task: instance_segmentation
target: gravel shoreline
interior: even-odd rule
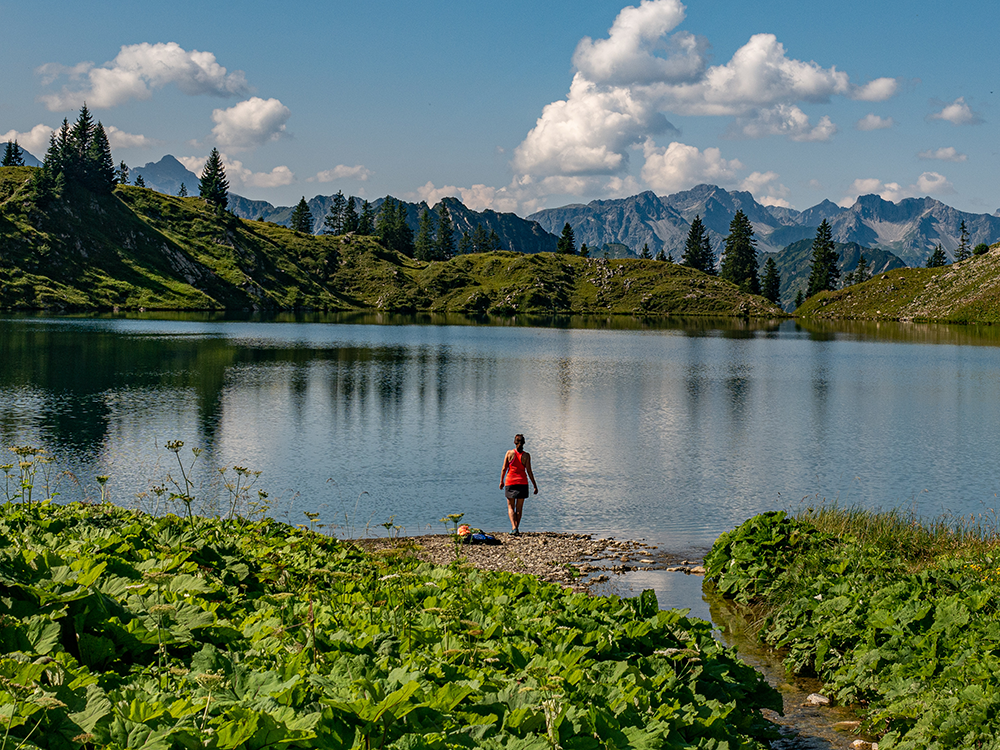
[[[678,555],[664,552],[641,541],[594,538],[590,535],[552,532],[523,532],[517,537],[505,532],[495,534],[501,545],[461,545],[457,553],[474,567],[485,570],[500,570],[534,575],[545,581],[554,582],[577,591],[588,591],[590,586],[606,582],[611,575],[644,569],[655,569],[698,574],[704,573],[700,560],[690,560]],[[432,563],[445,565],[454,560],[456,550],[450,534],[402,537],[394,541],[385,538],[353,540],[355,544],[371,552],[400,544],[413,544],[418,558]]]

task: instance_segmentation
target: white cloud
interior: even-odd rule
[[[933,172],[923,172],[914,183],[906,187],[897,182],[889,182],[885,183],[876,178],[858,178],[852,184],[847,195],[837,203],[843,207],[851,207],[860,195],[876,194],[888,201],[897,202],[905,198],[929,195],[947,195],[955,192],[952,183],[939,173]]]
[[[885,129],[893,127],[895,123],[892,118],[883,118],[873,113],[869,113],[857,122],[855,128],[861,131],[871,131],[881,129]]]
[[[944,120],[950,122],[954,125],[973,124],[979,124],[983,122],[978,114],[972,111],[968,104],[965,102],[964,97],[959,97],[953,102],[944,106],[941,111],[930,115],[928,119],[935,120]]]
[[[686,32],[675,31],[686,15],[680,0],[643,0],[637,5],[622,9],[604,39],[583,38],[572,57],[576,69],[566,98],[546,105],[536,123],[515,151],[512,164],[517,176],[509,192],[535,200],[547,189],[562,190],[568,177],[578,186],[593,187],[599,181],[604,190],[614,190],[613,178],[624,184],[629,172],[630,151],[641,145],[656,151],[647,157],[641,174],[656,189],[678,184],[680,175],[712,170],[732,181],[735,169],[714,150],[699,151],[690,163],[683,159],[692,155],[682,143],[658,150],[649,139],[675,130],[666,117],[670,115],[731,117],[730,135],[758,138],[780,134],[793,141],[826,141],[838,131],[828,114],[813,122],[803,109],[803,104],[823,104],[836,95],[866,101],[880,101],[895,95],[900,84],[893,78],[879,78],[857,86],[839,69],[790,58],[774,34],[755,34],[723,65],[707,65],[707,41]]]
[[[275,167],[269,172],[254,172],[248,168],[239,160],[233,159],[224,153],[220,153],[231,190],[238,190],[244,187],[271,188],[293,184],[296,180],[294,173],[285,165]],[[200,177],[208,157],[204,156],[199,157],[183,156],[177,158],[184,167]]]
[[[97,109],[113,107],[132,99],[148,100],[154,90],[174,83],[184,94],[193,95],[233,96],[245,94],[249,91],[243,71],[229,72],[217,62],[213,53],[195,50],[187,51],[174,42],[153,44],[145,43],[123,46],[115,59],[99,67],[87,61],[68,67],[52,63],[41,66],[37,71],[43,78],[43,84],[48,85],[64,76],[74,83],[82,82],[82,86],[71,88],[65,85],[59,93],[47,94],[40,97],[51,112],[79,108],[85,101],[90,108]]]
[[[114,126],[106,126],[105,130],[112,148],[147,148],[159,144],[160,142],[140,134],[133,134],[125,132]]]
[[[723,160],[719,148],[706,148],[703,152],[695,147],[674,141],[665,148],[657,148],[650,139],[644,146],[645,163],[641,173],[643,180],[655,190],[662,193],[671,193],[688,188],[700,183],[711,183],[721,185],[729,185],[735,181],[737,171],[743,168],[738,160]]]
[[[791,207],[788,197],[790,191],[786,186],[779,182],[779,175],[774,171],[762,172],[754,171],[740,183],[740,189],[750,192],[758,202],[764,205]]]
[[[216,125],[212,130],[219,147],[235,150],[246,150],[280,138],[285,132],[287,121],[291,114],[290,110],[277,99],[262,99],[258,97],[253,97],[226,109],[217,109],[213,111],[212,118]]]
[[[860,101],[875,102],[885,101],[895,95],[899,88],[899,81],[893,78],[883,77],[871,81],[866,85],[859,87],[852,87],[850,98]]]
[[[751,116],[737,118],[730,129],[730,135],[740,135],[751,138],[759,138],[771,135],[783,135],[794,141],[828,141],[837,131],[837,127],[828,116],[823,116],[815,127],[811,125],[808,118],[800,108],[794,105],[781,104],[771,108],[754,111]]]
[[[347,179],[362,181],[367,181],[373,172],[362,165],[349,166],[345,165],[338,165],[332,169],[321,171],[314,176],[307,179],[307,182],[313,182],[328,183],[336,180]]]
[[[54,129],[42,124],[38,124],[29,131],[25,132],[19,132],[15,130],[11,130],[0,136],[0,143],[17,140],[19,145],[41,160],[44,156],[48,148],[50,136]]]
[[[963,162],[967,161],[967,155],[959,152],[953,147],[943,147],[936,150],[926,150],[919,153],[918,158],[926,160],[938,160],[954,162]]]

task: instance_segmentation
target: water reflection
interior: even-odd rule
[[[1000,416],[1000,359],[994,346],[914,346],[873,340],[870,326],[811,329],[799,323],[601,320],[586,328],[509,325],[358,325],[358,321],[413,322],[414,318],[352,316],[334,325],[315,315],[263,322],[176,316],[170,320],[106,318],[49,319],[20,316],[0,320],[0,443],[44,445],[71,469],[81,484],[65,487],[64,499],[86,493],[97,474],[111,474],[113,496],[123,503],[166,471],[163,443],[174,438],[205,449],[198,479],[209,488],[219,466],[238,464],[265,471],[263,480],[283,513],[297,522],[303,510],[327,508],[340,525],[360,528],[392,517],[410,533],[421,533],[448,512],[464,512],[477,527],[505,529],[505,504],[496,486],[501,459],[515,431],[527,434],[542,493],[527,504],[526,528],[562,529],[644,538],[666,545],[706,544],[753,513],[820,497],[873,506],[909,506],[928,515],[977,512],[993,506],[1000,479],[993,457],[1000,446],[993,426]],[[887,341],[947,340],[947,334],[922,326],[897,326]],[[978,343],[999,341],[991,328]]]

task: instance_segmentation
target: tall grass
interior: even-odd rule
[[[916,567],[924,567],[939,559],[948,557],[977,558],[995,553],[1000,545],[1000,524],[995,509],[982,514],[962,516],[945,515],[932,519],[921,518],[911,511],[903,509],[873,510],[854,505],[844,507],[834,503],[813,505],[801,508],[795,515],[798,520],[811,523],[820,530],[841,539],[852,538],[862,545],[877,549],[888,555],[904,559]]]

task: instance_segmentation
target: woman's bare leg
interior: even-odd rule
[[[519,525],[523,511],[524,498],[519,498],[517,499],[508,499],[508,513],[512,528],[512,531],[518,531]]]

